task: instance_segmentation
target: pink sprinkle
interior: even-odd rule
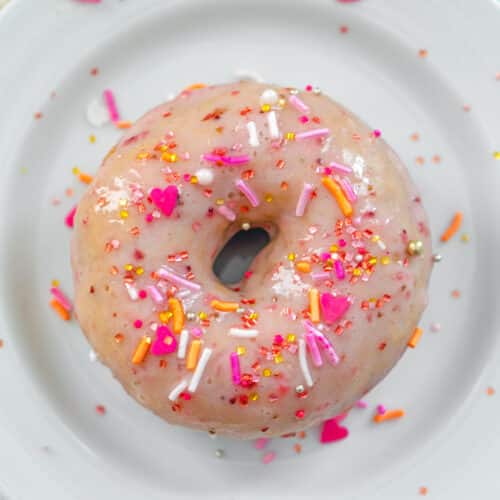
[[[386,409],[384,405],[380,404],[376,406],[377,413],[380,415],[384,415],[382,414],[386,413]]]
[[[242,165],[246,164],[250,161],[250,157],[247,155],[243,155],[239,156],[222,156],[221,159],[224,164],[231,165]]]
[[[314,281],[323,281],[329,279],[331,276],[329,272],[315,272],[317,273],[312,273],[311,276]]]
[[[193,291],[198,291],[201,289],[201,285],[191,281],[187,280],[176,274],[171,272],[166,269],[162,267],[157,271],[157,275],[161,278],[171,282],[177,285],[182,286],[189,289]]]
[[[74,218],[76,213],[77,207],[78,206],[74,206],[66,216],[65,219],[65,223],[68,227],[73,228],[74,226]]]
[[[276,455],[276,453],[274,452],[268,452],[263,456],[262,461],[266,465],[270,463],[275,459]]]
[[[313,88],[312,85],[308,84],[309,85],[306,85],[305,89],[306,91],[311,92]]]
[[[345,273],[343,265],[341,261],[339,260],[335,260],[334,264],[336,275],[339,280],[344,280],[345,278]]]
[[[320,442],[323,444],[334,442],[347,438],[349,434],[348,428],[339,425],[340,421],[339,417],[334,417],[325,421],[323,424],[320,436]]]
[[[203,333],[202,329],[198,327],[193,327],[191,330],[191,334],[194,338],[198,338],[202,337]]]
[[[145,299],[147,296],[147,292],[145,290],[141,289],[140,291],[139,289],[139,294],[138,294],[140,299]]]
[[[305,335],[306,342],[309,348],[310,353],[314,364],[316,366],[322,366],[323,363],[315,337],[313,333],[310,332]]]
[[[161,210],[164,215],[168,217],[171,216],[177,204],[179,193],[177,186],[173,185],[169,185],[163,190],[159,188],[153,188],[150,193],[151,198],[156,207]]]
[[[376,129],[374,130],[373,131],[373,136],[377,138],[381,136],[381,131],[377,129]]]
[[[306,124],[309,120],[309,118],[307,116],[303,115],[299,117],[299,121],[304,124],[305,122]]]
[[[264,449],[270,441],[270,440],[271,439],[267,438],[262,437],[264,438],[259,438],[255,440],[254,445],[255,449],[260,450]]]
[[[113,123],[117,122],[121,119],[117,109],[114,95],[112,91],[107,88],[103,93],[104,100],[107,107],[110,118]]]
[[[359,408],[364,409],[368,407],[368,405],[365,401],[361,400],[360,400],[356,402],[356,407]]]
[[[430,330],[435,333],[440,331],[441,327],[442,326],[438,323],[434,322],[430,324]]]
[[[252,206],[255,207],[259,206],[260,202],[256,194],[243,180],[239,179],[235,182],[235,185],[240,192],[244,194],[249,201]]]
[[[339,242],[339,246],[341,247],[345,247],[347,243],[346,243],[345,239],[340,239]]]
[[[304,320],[303,323],[307,331],[314,334],[321,346],[326,352],[329,360],[333,365],[337,365],[340,361],[340,359],[332,345],[322,332],[315,328],[311,322],[307,320]]]
[[[218,212],[228,220],[233,222],[236,218],[236,216],[235,212],[228,207],[224,205],[222,205],[217,208]]]
[[[350,307],[350,302],[346,296],[335,296],[331,294],[326,292],[321,294],[320,299],[320,304],[321,308],[322,316],[327,324],[333,323],[337,321],[343,317]]]
[[[202,157],[205,161],[216,163],[221,161],[221,156],[219,155],[210,154],[206,153],[208,154],[203,154]]]
[[[95,409],[97,414],[101,415],[105,415],[106,413],[106,409],[104,405],[96,405],[96,407]]]
[[[320,129],[315,129],[304,132],[299,133],[295,135],[295,140],[302,140],[312,138],[328,136],[330,132],[328,128],[322,128]]]
[[[138,329],[142,327],[143,323],[142,320],[138,320],[140,319],[136,320],[135,320],[133,324],[134,324],[134,327]]]
[[[146,214],[145,218],[146,222],[150,223],[151,222],[153,221],[153,215],[151,213],[147,213],[149,214]]]
[[[172,353],[176,351],[178,343],[176,338],[167,326],[161,325],[156,329],[156,333],[157,337],[151,346],[151,354],[156,356],[160,356]]]
[[[149,292],[153,301],[158,304],[162,303],[164,299],[163,295],[161,293],[157,287],[153,285],[146,287]]]
[[[306,207],[311,199],[311,195],[313,191],[313,185],[305,183],[301,193],[298,200],[296,208],[296,216],[300,217],[304,215]]]
[[[339,182],[343,192],[348,200],[352,203],[356,201],[357,200],[357,196],[350,182],[347,178],[342,178]]]
[[[51,287],[50,291],[54,297],[65,310],[69,312],[72,310],[72,305],[70,301],[63,293],[60,289],[56,287]]]
[[[303,113],[308,113],[309,111],[309,107],[296,95],[291,95],[289,98],[289,102],[294,108]]]
[[[232,378],[233,384],[238,385],[239,385],[241,380],[240,371],[240,363],[238,354],[235,352],[231,352],[230,357],[230,362],[232,374]]]
[[[348,174],[353,172],[352,171],[351,167],[335,162],[332,162],[328,165],[332,170],[338,173]]]

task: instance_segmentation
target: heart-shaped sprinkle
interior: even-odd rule
[[[177,341],[176,339],[168,327],[162,325],[157,328],[156,332],[157,336],[151,347],[151,354],[158,356],[169,354],[176,351],[177,347]]]
[[[320,442],[323,444],[329,443],[341,440],[347,438],[349,434],[348,428],[342,426],[338,424],[338,420],[336,417],[331,419],[326,420],[323,424],[320,437]]]
[[[346,296],[334,296],[329,293],[322,293],[320,298],[320,302],[322,314],[322,317],[326,323],[333,323],[337,321],[344,316],[344,315],[350,307],[350,303]]]
[[[155,188],[151,191],[150,195],[153,202],[161,211],[161,212],[168,217],[171,215],[177,203],[178,195],[178,189],[176,185],[170,185],[163,190],[159,188]]]

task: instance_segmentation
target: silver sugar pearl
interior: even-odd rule
[[[248,231],[249,230],[251,226],[249,222],[243,222],[241,226],[241,227],[244,231]]]
[[[432,258],[433,262],[435,262],[436,263],[441,261],[442,259],[442,258],[441,254],[434,254]]]
[[[300,385],[296,386],[295,390],[297,394],[301,394],[303,393],[305,389],[303,385]]]
[[[320,88],[318,87],[313,87],[313,91],[312,89],[313,94],[318,95],[320,95],[322,92]]]
[[[190,321],[194,321],[196,318],[196,314],[193,312],[187,312],[186,315],[187,320]]]
[[[215,452],[216,457],[218,458],[222,458],[224,455],[224,450],[220,449],[217,449]]]

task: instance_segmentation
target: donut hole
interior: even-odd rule
[[[227,285],[233,285],[239,283],[243,278],[257,255],[268,245],[271,240],[270,234],[263,227],[255,227],[247,230],[240,230],[231,237],[220,251],[214,261],[212,269],[215,275],[222,284]]]

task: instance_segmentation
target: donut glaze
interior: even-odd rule
[[[77,319],[94,350],[132,397],[168,422],[240,438],[279,435],[298,431],[347,410],[387,374],[403,353],[426,304],[426,289],[432,265],[429,229],[425,213],[405,167],[381,136],[344,108],[318,91],[302,91],[250,82],[188,89],[144,115],[108,154],[77,209],[72,253]],[[229,286],[220,282],[212,270],[214,260],[229,239],[239,230],[259,227],[267,230],[271,242],[256,256],[241,283]]]

